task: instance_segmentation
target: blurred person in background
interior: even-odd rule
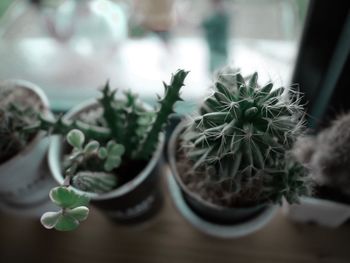
[[[212,0],[211,3],[213,12],[203,21],[202,26],[204,30],[207,43],[208,43],[210,60],[210,71],[213,72],[219,68],[227,63],[228,49],[229,27],[230,22],[230,18],[225,8],[224,1],[222,0]]]

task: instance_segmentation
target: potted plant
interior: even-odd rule
[[[138,100],[136,95],[129,92],[125,92],[125,98],[115,98],[116,90],[111,90],[108,83],[102,88],[102,97],[96,101],[82,104],[54,122],[43,118],[27,130],[45,130],[52,134],[64,135],[67,140],[63,140],[59,137],[53,138],[49,151],[49,164],[52,174],[60,186],[53,188],[50,192],[50,197],[54,204],[60,207],[59,211],[45,213],[40,220],[45,227],[63,231],[68,231],[77,228],[81,221],[86,220],[89,210],[87,206],[90,199],[93,204],[101,209],[112,219],[121,223],[129,224],[142,222],[152,217],[159,210],[161,203],[161,193],[159,185],[159,175],[157,171],[157,165],[160,159],[164,142],[162,131],[173,109],[174,104],[181,99],[179,93],[188,72],[180,70],[173,75],[169,86],[164,82],[165,92],[164,97],[158,100],[159,107],[154,111]]]
[[[44,138],[44,134],[40,131],[28,132],[22,132],[23,128],[35,122],[38,118],[37,113],[39,112],[48,119],[52,116],[49,106],[47,98],[39,87],[29,82],[20,80],[5,80],[0,82],[0,201],[0,210],[4,212],[15,214],[23,216],[39,217],[45,210],[50,208],[51,204],[47,196],[47,191],[55,184],[45,164],[45,159],[49,142],[49,138]]]
[[[331,126],[325,129],[315,136],[311,135],[300,138],[295,145],[294,150],[294,154],[304,165],[308,167],[315,182],[314,193],[314,197],[305,197],[301,199],[300,205],[296,206],[286,206],[285,211],[291,219],[301,222],[311,222],[330,227],[338,227],[350,218],[350,164],[349,160],[350,156],[350,113],[338,117]]]
[[[283,198],[292,203],[297,202],[300,195],[309,193],[308,177],[302,166],[290,157],[289,151],[297,137],[303,130],[303,110],[299,103],[300,99],[298,92],[282,87],[273,90],[273,83],[269,83],[263,86],[259,86],[257,72],[244,79],[240,73],[230,70],[224,69],[219,72],[212,88],[212,93],[200,107],[198,116],[185,121],[176,128],[169,143],[168,152],[169,162],[172,174],[168,176],[170,190],[176,205],[185,218],[197,228],[205,233],[219,237],[235,237],[242,236],[255,231],[264,226],[273,216],[277,209],[276,203],[281,203]]]

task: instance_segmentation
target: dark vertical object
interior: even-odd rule
[[[305,95],[309,116],[309,126],[316,129],[340,112],[346,111],[350,109],[350,101],[346,87],[349,87],[349,74],[350,26],[350,1],[341,1],[311,0],[310,3],[305,25],[293,78],[293,83],[300,83],[300,89]]]
[[[42,0],[30,0],[31,3],[37,6],[41,6],[42,2]]]

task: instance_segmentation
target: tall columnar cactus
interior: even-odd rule
[[[240,73],[219,73],[213,87],[213,93],[205,101],[200,110],[200,115],[193,119],[183,137],[183,145],[187,154],[194,162],[194,169],[205,166],[214,167],[216,172],[212,179],[215,182],[221,182],[233,192],[238,194],[246,185],[254,185],[253,181],[259,180],[262,185],[261,195],[267,197],[267,193],[271,193],[270,188],[271,184],[279,184],[274,180],[279,179],[285,190],[290,183],[286,178],[288,171],[285,160],[286,152],[290,150],[297,137],[303,131],[303,112],[299,102],[299,93],[283,87],[273,89],[273,84],[269,83],[261,87],[258,83],[258,74],[256,73],[245,79]],[[274,197],[270,196],[275,201],[280,201],[280,196],[275,195]],[[288,195],[288,191],[284,191],[283,196]],[[271,178],[275,173],[280,175]]]
[[[158,103],[159,101],[160,106],[155,119],[151,127],[143,141],[139,144],[138,149],[135,155],[135,158],[143,159],[147,158],[151,155],[155,148],[158,140],[158,136],[160,132],[164,127],[167,121],[170,114],[174,112],[174,104],[178,101],[182,100],[179,93],[182,86],[184,86],[184,80],[189,72],[179,70],[176,74],[172,76],[170,85],[164,84],[165,93],[164,98],[159,98]]]

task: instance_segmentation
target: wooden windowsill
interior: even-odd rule
[[[165,202],[162,210],[158,216],[148,225],[133,227],[122,227],[111,222],[101,213],[95,209],[91,209],[91,214],[86,222],[82,223],[78,230],[68,233],[63,233],[52,230],[45,230],[40,224],[39,220],[31,220],[0,214],[0,262],[57,262],[61,263],[78,262],[114,262],[118,263],[127,262],[172,263],[185,262],[216,263],[220,262],[279,263],[289,263],[303,262],[307,263],[330,262],[349,262],[350,258],[349,242],[350,238],[350,226],[346,225],[336,229],[330,229],[312,225],[297,224],[290,221],[280,213],[264,228],[258,232],[242,238],[230,240],[217,239],[205,235],[199,232],[186,222],[178,212],[170,199],[167,188],[164,187]]]

